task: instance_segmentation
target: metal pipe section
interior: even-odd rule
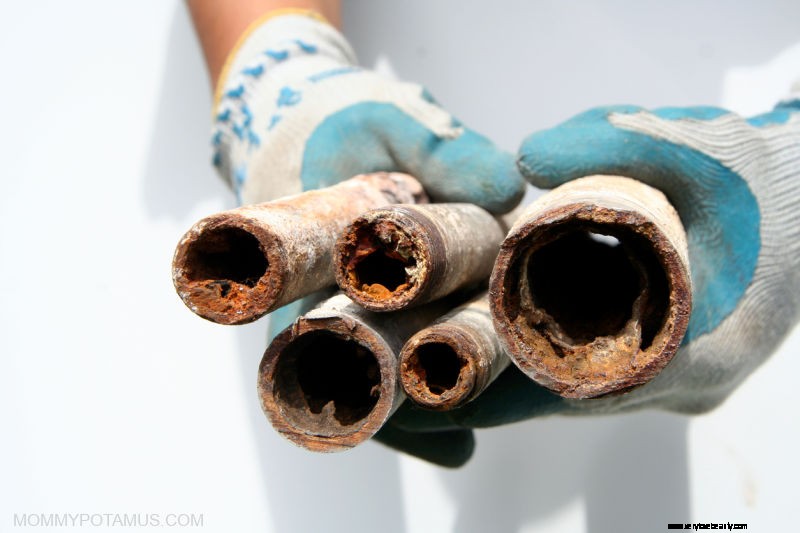
[[[515,364],[538,383],[566,398],[589,398],[622,393],[648,382],[666,366],[678,349],[686,330],[691,309],[691,285],[686,236],[677,213],[662,193],[636,180],[613,176],[591,176],[561,186],[535,201],[514,225],[502,245],[490,282],[490,305],[498,336]]]
[[[404,343],[411,335],[449,310],[443,301],[408,312],[376,314],[364,309],[340,293],[298,319],[276,337],[266,350],[259,367],[258,388],[261,405],[270,422],[279,433],[297,445],[313,451],[330,452],[352,448],[374,435],[406,397],[398,384],[398,355]]]
[[[489,307],[488,292],[483,292],[471,301],[443,316],[431,325],[415,334],[404,346],[400,355],[400,382],[408,398],[419,406],[433,410],[444,411],[457,408],[476,398],[510,363],[495,332]]]
[[[396,205],[369,211],[352,222],[343,233],[336,246],[335,269],[337,285],[352,299],[367,309],[378,312],[391,311],[411,307],[440,298],[456,290],[474,285],[488,278],[505,231],[490,213],[472,204],[446,204]]]
[[[332,252],[337,238],[345,227],[357,216],[370,209],[394,203],[412,203],[428,201],[419,182],[407,175],[395,173],[377,173],[358,176],[330,187],[314,190],[264,203],[242,207],[210,216],[199,221],[184,235],[177,247],[173,262],[173,280],[177,293],[191,310],[202,317],[221,324],[244,324],[255,320],[275,309],[334,283]]]

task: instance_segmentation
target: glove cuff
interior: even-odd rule
[[[237,163],[250,158],[251,151],[259,147],[263,136],[272,129],[283,116],[278,110],[291,110],[301,100],[301,93],[296,89],[318,73],[352,69],[356,59],[354,52],[342,34],[313,11],[281,10],[267,13],[248,28],[230,54],[218,82],[218,93],[215,97],[212,136],[213,162],[220,175],[238,194],[245,179],[245,168]]]
[[[247,82],[248,78],[257,78],[256,73],[263,72],[272,65],[282,62],[298,54],[317,53],[335,61],[344,66],[357,64],[357,59],[352,48],[341,33],[335,28],[320,14],[312,10],[287,8],[268,12],[250,24],[240,37],[227,57],[217,82],[212,109],[215,116],[226,93],[234,90]]]

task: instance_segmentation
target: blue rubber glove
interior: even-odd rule
[[[517,170],[513,155],[497,149],[489,140],[464,127],[437,104],[421,86],[394,81],[358,67],[352,49],[340,33],[314,13],[268,15],[251,26],[224,66],[215,106],[215,122],[212,139],[215,166],[236,192],[240,203],[251,204],[330,185],[358,174],[380,171],[402,171],[418,178],[433,201],[472,202],[496,213],[507,212],[520,201],[525,185]],[[472,452],[474,441],[470,430],[448,431],[422,438],[397,428],[388,428],[375,437],[382,442],[439,464],[455,466],[464,462]],[[323,295],[292,303],[270,315],[270,340]]]
[[[800,217],[797,206],[800,195],[800,97],[783,102],[770,113],[747,120],[725,110],[706,107],[649,111],[631,106],[597,108],[581,114],[552,129],[533,134],[521,146],[518,163],[522,174],[537,187],[550,188],[586,175],[609,174],[633,177],[663,191],[679,212],[687,233],[693,282],[694,307],[684,343],[670,364],[653,381],[622,396],[588,400],[565,400],[538,386],[515,368],[509,368],[479,399],[451,413],[427,413],[406,404],[390,422],[408,432],[495,426],[549,414],[595,414],[621,412],[648,407],[686,413],[706,412],[719,404],[776,349],[797,322],[800,305]]]

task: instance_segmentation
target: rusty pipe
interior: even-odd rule
[[[410,311],[387,314],[378,314],[367,311],[340,293],[325,301],[276,336],[265,352],[259,368],[258,391],[262,407],[271,424],[282,435],[297,445],[313,451],[330,452],[352,448],[374,435],[406,397],[398,383],[398,355],[405,341],[414,333],[447,311],[447,303],[442,301]]]
[[[454,203],[450,204],[399,205],[371,210],[354,220],[343,233],[336,245],[335,270],[337,284],[352,299],[364,307],[376,312],[391,311],[411,307],[440,298],[458,289],[476,284],[488,278],[501,241],[505,233],[500,224],[492,215],[475,205]]]
[[[575,180],[552,191],[531,204],[503,241],[490,282],[490,305],[498,336],[515,364],[536,382],[566,398],[588,398],[625,392],[654,378],[673,357],[686,331],[691,307],[691,285],[686,237],[677,213],[661,192],[632,179],[612,176],[594,176]]]
[[[427,201],[421,186],[413,177],[396,173],[377,173],[358,176],[330,187],[314,190],[264,203],[242,207],[210,216],[199,221],[184,235],[176,249],[173,262],[173,280],[177,293],[191,310],[202,317],[221,324],[244,324],[255,320],[275,309],[334,283],[332,252],[337,237],[352,219],[369,209],[393,203],[410,203]]]
[[[400,355],[400,382],[409,400],[425,408],[442,411],[450,410],[461,406],[476,398],[510,363],[495,332],[489,307],[488,294],[484,291],[472,300],[438,319],[434,323],[415,334],[404,346]]]

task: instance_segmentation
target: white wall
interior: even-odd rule
[[[175,296],[170,279],[170,256],[181,233],[204,214],[233,206],[234,199],[215,178],[208,162],[209,91],[196,42],[181,2],[121,2],[98,1],[3,3],[0,21],[3,192],[0,196],[0,355],[0,531],[14,531],[14,513],[203,513],[205,531],[636,531],[665,531],[667,522],[747,522],[754,531],[788,530],[800,473],[800,436],[793,386],[800,369],[798,332],[716,412],[692,420],[659,412],[589,420],[554,418],[479,432],[475,458],[463,469],[447,472],[370,443],[345,454],[318,456],[295,448],[272,432],[255,397],[255,372],[264,345],[264,323],[229,329],[197,319]],[[652,106],[727,103],[751,112],[769,92],[747,95],[723,82],[781,77],[772,72],[798,66],[797,2],[588,2],[359,1],[346,4],[345,27],[366,65],[385,57],[400,76],[424,83],[455,115],[512,151],[531,130],[550,126],[589,106],[621,102]],[[788,49],[776,67],[757,72],[740,67],[765,65]]]

